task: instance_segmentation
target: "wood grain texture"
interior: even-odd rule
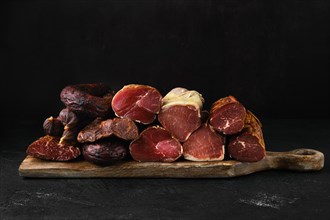
[[[302,149],[304,148],[286,152],[272,152],[268,151],[266,156],[262,161],[251,163],[244,163],[232,160],[205,162],[182,161],[170,163],[150,162],[123,161],[104,167],[93,164],[83,160],[68,162],[55,162],[42,160],[28,156],[24,159],[19,168],[19,174],[24,177],[47,178],[224,178],[241,176],[261,171],[275,169],[285,169],[299,171],[317,171],[322,169],[324,165],[324,157],[323,153],[312,149]]]

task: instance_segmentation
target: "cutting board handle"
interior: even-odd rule
[[[314,171],[321,170],[324,166],[324,154],[321,152],[313,149],[301,148],[290,151],[284,152],[275,152],[267,151],[267,156],[266,156],[268,164],[272,169],[286,169],[300,171]]]

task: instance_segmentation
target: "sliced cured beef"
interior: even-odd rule
[[[98,140],[103,138],[110,137],[113,133],[111,129],[112,119],[103,120],[103,119],[99,117],[97,118],[85,127],[78,133],[77,138],[78,142],[83,143],[90,142],[94,142]]]
[[[236,98],[232,96],[228,96],[220,99],[215,102],[212,106],[210,112],[210,117],[209,122],[212,127],[218,131],[226,135],[230,135],[235,134],[239,132],[243,129],[244,125],[244,121],[246,113],[245,107],[240,103],[236,99]]]
[[[45,136],[40,138],[29,145],[26,152],[27,154],[40,159],[56,161],[66,161],[71,160],[78,157],[80,154],[80,150],[78,146],[73,144],[64,143],[60,143],[60,138],[58,137],[54,137],[47,135]]]
[[[122,140],[114,138],[108,138],[110,139],[105,139],[92,143],[87,143],[83,145],[83,155],[84,159],[90,162],[100,165],[107,165],[113,162],[117,161],[122,160],[128,157],[129,153],[128,147],[128,143]]]
[[[265,149],[265,145],[262,130],[262,125],[256,116],[251,113],[253,112],[247,111],[244,127],[240,134],[230,138],[228,146],[228,152],[230,157],[239,161],[246,162],[256,162],[264,158],[266,153]]]
[[[188,160],[195,161],[212,161],[223,160],[224,158],[225,137],[219,134],[210,126],[206,123],[203,123],[197,130],[192,133],[188,139],[183,145],[183,157]]]
[[[160,112],[158,115],[158,119],[161,125],[168,131],[177,139],[181,142],[186,141],[192,132],[196,130],[201,124],[201,110],[203,106],[204,100],[201,94],[196,91],[178,87],[171,90],[162,100],[163,104]]]
[[[130,153],[134,160],[141,162],[172,162],[176,160],[181,157],[183,151],[181,143],[179,141],[172,137],[170,133],[163,128],[158,126],[153,126],[146,129],[141,133],[139,138],[131,142],[129,147]]]
[[[85,84],[69,85],[62,89],[60,96],[61,100],[66,106],[70,110],[77,113],[81,114],[85,114],[91,117],[104,117],[108,115],[111,111],[111,103],[114,93],[106,84],[100,83],[94,84]]]
[[[125,86],[114,95],[112,102],[112,108],[115,113],[118,117],[131,119],[132,120],[144,124],[148,124],[152,123],[155,119],[160,110],[162,102],[162,96],[156,88],[150,86],[134,84],[130,84]]]

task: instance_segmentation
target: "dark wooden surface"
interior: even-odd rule
[[[18,173],[18,168],[25,156],[26,146],[42,134],[40,122],[23,121],[13,124],[5,124],[1,131],[0,172],[0,219],[215,219],[219,218],[230,219],[330,219],[330,184],[329,153],[330,139],[329,120],[262,120],[264,125],[265,140],[268,146],[268,150],[277,151],[286,151],[298,148],[313,148],[324,153],[325,157],[325,166],[320,172],[301,172],[280,170],[260,172],[245,176],[227,179],[180,179],[172,178],[150,179],[146,178],[126,179],[34,179],[21,177]]]
[[[40,178],[232,178],[247,175],[258,172],[269,170],[275,170],[280,169],[300,171],[318,171],[323,169],[324,165],[324,155],[322,152],[307,148],[299,148],[291,151],[281,152],[275,152],[267,151],[265,157],[260,161],[250,163],[227,159],[220,161],[206,161],[200,162],[184,160],[177,161],[170,163],[162,162],[139,162],[132,160],[118,162],[108,166],[99,166],[85,160],[81,157],[76,160],[64,162],[45,161],[28,155],[23,161],[19,167],[19,175],[23,177]]]

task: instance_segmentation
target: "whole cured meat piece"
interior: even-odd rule
[[[113,133],[111,129],[112,119],[103,120],[103,119],[99,117],[97,118],[85,127],[79,132],[77,138],[78,142],[83,143],[90,142],[94,142],[98,140],[103,138],[110,137]]]
[[[192,133],[188,139],[183,145],[183,157],[188,160],[195,161],[216,161],[224,159],[225,137],[219,134],[210,126],[206,123],[203,123],[197,130]]]
[[[265,147],[262,130],[262,125],[258,119],[249,111],[247,111],[245,122],[245,126],[240,134],[234,137],[230,138],[228,146],[228,152],[230,157],[242,162],[256,162],[264,158],[265,154],[266,154]]]
[[[120,90],[116,93],[112,100],[112,108],[115,113],[118,117],[131,119],[131,120],[145,124],[149,124],[153,122],[160,110],[162,102],[162,96],[156,88],[150,86],[134,84],[130,84],[125,86]]]
[[[62,101],[66,106],[70,110],[74,112],[87,115],[91,117],[105,117],[110,113],[111,109],[111,103],[114,93],[107,85],[100,83],[96,84],[85,84],[69,85],[62,89],[60,96]]]
[[[67,143],[60,143],[60,138],[58,137],[54,137],[47,135],[45,136],[40,138],[29,145],[26,152],[27,154],[40,159],[56,161],[68,161],[78,157],[80,154],[80,150],[78,146],[69,144]]]
[[[111,139],[106,139],[102,140],[92,143],[87,143],[83,145],[83,155],[84,159],[90,162],[100,165],[107,165],[113,162],[125,159],[129,156],[128,144],[122,140],[121,140],[114,138],[109,138]]]
[[[139,138],[131,142],[129,147],[130,153],[134,160],[141,162],[172,162],[176,160],[181,156],[183,151],[181,143],[179,141],[172,137],[170,133],[161,127],[151,126],[153,127],[149,127],[142,132],[141,133]]]
[[[196,91],[192,90],[190,91],[184,88],[173,88],[163,99],[163,104],[160,112],[158,116],[158,119],[161,125],[167,130],[176,138],[181,142],[186,141],[192,132],[196,130],[201,124],[201,110],[203,106],[204,100],[201,94]]]
[[[226,135],[230,135],[235,134],[239,132],[243,129],[244,125],[244,121],[246,113],[245,107],[240,103],[236,99],[236,98],[232,96],[228,96],[220,99],[215,102],[212,106],[210,112],[210,117],[209,122],[212,127],[218,131]]]

